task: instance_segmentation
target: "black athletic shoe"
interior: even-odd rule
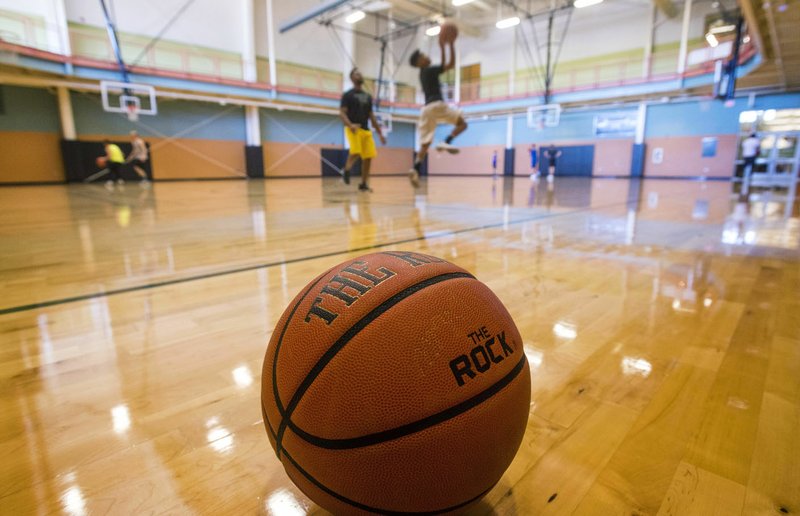
[[[373,190],[365,184],[363,183],[361,184],[359,184],[358,189],[360,191],[368,192],[372,192]]]
[[[343,175],[343,180],[344,184],[349,185],[350,183],[350,171],[348,170],[344,170]]]

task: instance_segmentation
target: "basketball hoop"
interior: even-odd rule
[[[527,113],[527,117],[528,127],[538,131],[538,130],[542,130],[546,127],[557,127],[560,121],[560,117],[562,109],[560,104],[547,104],[545,105],[541,105],[529,106]]]
[[[126,111],[127,117],[129,121],[134,122],[138,121],[139,117],[139,113],[138,106],[134,103],[128,103],[126,107]]]
[[[136,122],[141,115],[157,115],[156,93],[152,86],[125,82],[101,81],[101,96],[104,112],[125,114],[129,121]]]

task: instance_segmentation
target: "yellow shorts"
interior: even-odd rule
[[[346,127],[345,131],[349,146],[349,154],[359,156],[363,159],[370,159],[376,157],[377,154],[374,139],[371,131],[360,128],[355,132]]]

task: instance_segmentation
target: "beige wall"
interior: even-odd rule
[[[169,139],[146,136],[143,138],[149,146],[151,153],[153,178],[157,180],[170,179],[197,179],[242,178],[246,177],[244,143],[237,141],[201,139]],[[101,135],[80,135],[81,141],[101,141],[107,137],[114,141],[125,141],[127,137],[120,135],[111,136]]]
[[[413,150],[409,148],[383,147],[379,146],[377,156],[373,161],[371,174],[375,175],[402,174],[406,174],[413,165]]]
[[[496,146],[483,146],[461,147],[459,154],[454,155],[444,152],[438,152],[432,148],[429,152],[428,159],[428,175],[447,174],[472,175],[492,175],[491,161],[493,152],[498,151],[497,169],[499,175],[503,175],[504,159],[504,148],[501,144]]]
[[[599,140],[594,142],[595,145],[593,167],[593,175],[598,176],[612,176],[629,175],[631,171],[633,139],[611,139],[609,140]]]
[[[189,139],[179,139],[165,142],[152,138],[148,138],[151,148],[154,179],[196,179],[245,177],[245,159],[243,142],[231,141]]]
[[[702,145],[702,137],[697,136],[687,137],[675,137],[653,138],[647,140],[646,158],[644,177],[662,176],[667,177],[696,177],[700,176],[715,177],[732,177],[736,155],[736,135],[722,135],[717,137],[718,141],[717,153],[715,157],[705,158],[701,157]],[[656,148],[663,148],[663,162],[655,165],[652,160],[653,153]]]
[[[264,158],[264,177],[284,177],[321,176],[321,149],[328,145],[312,144],[304,144],[262,141],[262,147]]]
[[[56,133],[2,131],[0,135],[0,183],[35,182],[65,182],[65,175],[60,147],[60,136]]]

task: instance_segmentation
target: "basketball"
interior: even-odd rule
[[[101,169],[106,167],[107,165],[107,159],[105,156],[101,156],[96,158],[95,162],[97,167]]]
[[[517,452],[526,428],[530,406],[530,371],[519,332],[505,307],[490,289],[465,270],[440,258],[412,252],[386,251],[348,260],[319,275],[294,298],[278,321],[268,346],[262,368],[261,400],[264,423],[270,443],[289,477],[310,499],[334,514],[442,512],[460,511],[478,502],[500,479]]]
[[[456,40],[458,33],[458,28],[456,24],[450,21],[445,21],[441,26],[439,35],[440,43],[448,44]]]

